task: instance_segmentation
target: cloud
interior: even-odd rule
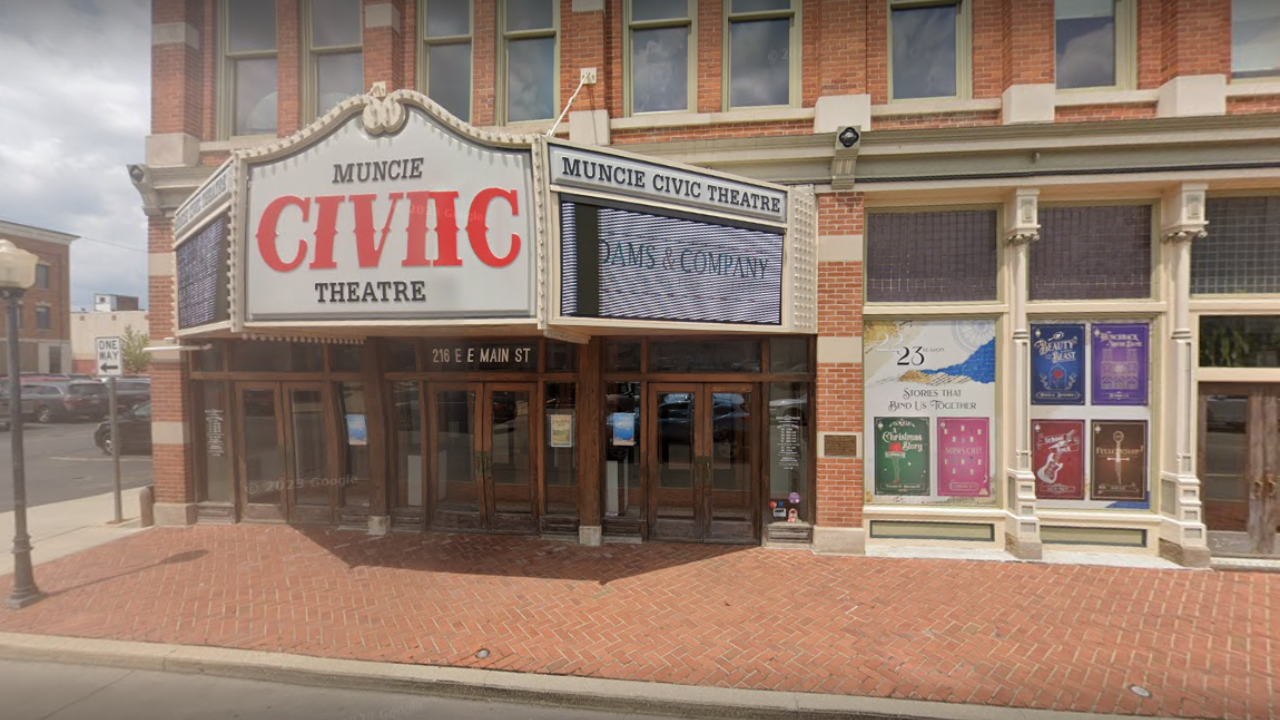
[[[90,306],[94,292],[147,296],[146,224],[139,197],[125,173],[125,165],[142,160],[150,118],[150,14],[147,0],[46,0],[0,3],[0,171],[0,218],[83,236],[71,247],[72,308]]]

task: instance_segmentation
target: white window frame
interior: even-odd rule
[[[514,123],[516,126],[553,120],[560,111],[561,102],[560,83],[561,17],[559,0],[550,0],[553,10],[552,27],[548,29],[513,31],[507,31],[507,8],[508,0],[498,0],[496,23],[497,37],[497,63],[498,71],[495,86],[495,123],[502,125],[511,124],[508,119],[508,99],[509,55],[507,49],[508,42],[512,40],[545,38],[550,37],[554,39],[553,86],[553,108],[551,117],[525,120]]]
[[[971,0],[887,0],[886,35],[887,96],[890,102],[906,104],[915,103],[934,103],[941,100],[966,100],[972,98],[972,25]],[[893,11],[898,10],[948,6],[957,7],[956,18],[956,94],[948,96],[935,96],[924,98],[894,98],[893,43]]]
[[[319,98],[319,61],[324,55],[360,54],[363,71],[363,53],[364,9],[361,0],[354,0],[358,7],[359,26],[361,43],[352,45],[316,46],[313,35],[314,9],[313,0],[304,0],[302,6],[301,29],[301,42],[307,62],[306,70],[301,90],[301,95],[304,123],[309,123],[321,116],[318,106]]]
[[[476,72],[475,47],[475,9],[473,0],[418,0],[417,4],[419,44],[418,42],[417,85],[419,92],[430,97],[429,76],[429,63],[430,47],[437,45],[460,44],[465,43],[470,46],[470,61],[471,69],[467,92],[468,96],[468,117],[462,118],[465,122],[473,124],[476,110],[475,104],[474,87]],[[468,34],[432,37],[428,36],[427,15],[427,6],[430,2],[453,3],[466,2],[468,7],[469,30]]]
[[[1057,29],[1056,4],[1064,0],[1054,0],[1055,15],[1053,31],[1054,83],[1056,93],[1085,93],[1101,91],[1131,90],[1137,87],[1138,64],[1137,9],[1136,0],[1114,0],[1115,50],[1115,83],[1111,85],[1095,86],[1076,88],[1062,88],[1057,86],[1056,33]]]
[[[632,5],[645,0],[623,0],[624,4],[623,12],[624,34],[622,66],[623,72],[623,82],[624,118],[638,114],[633,111],[633,95],[634,89],[632,59],[632,38],[634,30],[640,30],[679,27],[688,27],[689,34],[687,67],[688,71],[686,108],[668,111],[657,111],[638,113],[644,116],[697,112],[698,84],[698,66],[697,39],[698,33],[697,0],[688,0],[688,15],[685,19],[632,22]]]
[[[799,107],[801,100],[802,67],[801,56],[803,43],[802,28],[802,0],[790,0],[790,8],[786,10],[738,13],[732,12],[733,0],[723,0],[723,17],[722,62],[723,70],[722,93],[722,110],[785,107]],[[731,93],[732,79],[732,61],[731,26],[735,23],[788,18],[791,22],[788,56],[789,93],[788,102],[782,105],[759,105],[733,106]]]
[[[230,32],[230,3],[226,0],[218,2],[217,15],[218,88],[217,134],[219,139],[226,140],[235,137],[275,137],[276,135],[236,135],[236,88],[234,67],[237,61],[257,59],[276,59],[279,69],[279,22],[276,28],[277,34],[273,49],[266,51],[231,52],[229,40]],[[277,99],[279,95],[279,81],[277,76],[276,89]],[[279,121],[277,117],[275,134],[279,133]],[[274,8],[275,0],[269,0]]]

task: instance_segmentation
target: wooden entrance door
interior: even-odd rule
[[[236,414],[239,435],[238,490],[241,517],[247,520],[271,520],[282,521],[286,519],[286,460],[283,416],[279,385],[275,383],[237,383],[235,392]]]
[[[1200,433],[1198,474],[1201,479],[1205,520],[1209,533],[1209,544],[1212,554],[1224,556],[1280,556],[1277,530],[1280,525],[1280,491],[1277,486],[1280,475],[1280,384],[1202,384],[1200,392]]]
[[[536,460],[541,417],[536,402],[536,383],[433,383],[429,387],[430,489],[433,526],[442,529],[469,529],[502,532],[536,532],[538,525]]]
[[[340,478],[335,477],[337,443],[332,438],[335,425],[327,386],[323,383],[267,382],[263,383],[237,383],[236,388],[238,430],[240,435],[239,482],[241,517],[251,520],[285,520],[302,523],[329,523],[335,519]]]
[[[656,539],[747,543],[758,541],[759,525],[758,513],[760,445],[759,396],[757,386],[748,384],[661,383],[650,386],[647,413],[646,442],[648,477],[649,536]]]

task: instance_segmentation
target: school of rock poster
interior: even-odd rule
[[[930,499],[992,499],[994,475],[995,395],[996,359],[995,320],[955,320],[895,321],[876,320],[867,322],[864,335],[865,391],[868,445],[874,452],[872,488],[877,499],[921,502]]]

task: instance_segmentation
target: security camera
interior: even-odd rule
[[[858,129],[852,126],[846,126],[839,131],[837,136],[838,140],[843,147],[847,149],[851,148],[858,144],[861,138],[861,134]]]
[[[143,183],[147,176],[147,170],[145,166],[138,164],[132,164],[128,166],[128,172],[130,177],[135,184]]]

